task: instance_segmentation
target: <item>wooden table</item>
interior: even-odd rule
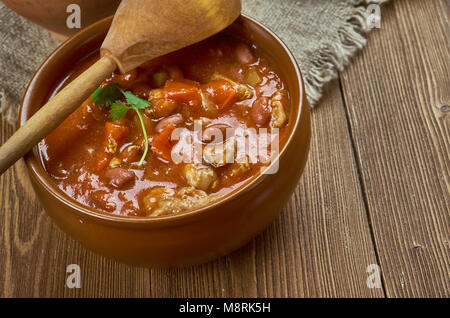
[[[449,32],[448,3],[444,0],[393,1],[382,8],[382,28],[372,32],[367,46],[327,89],[323,103],[312,112],[312,144],[307,167],[295,193],[279,218],[263,234],[235,253],[211,263],[185,269],[150,269],[129,267],[101,257],[85,249],[58,229],[44,212],[32,193],[21,162],[0,178],[0,296],[13,297],[19,296],[178,297],[378,297],[449,296],[449,126],[450,107]],[[82,285],[80,289],[66,288],[66,266],[73,263],[81,265]],[[367,271],[369,264],[379,264],[381,271],[381,288],[368,288],[367,281],[370,275]],[[0,134],[3,142],[13,133],[13,129],[2,121]]]

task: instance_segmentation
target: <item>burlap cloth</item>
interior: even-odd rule
[[[381,3],[386,0],[367,1],[361,0],[242,0],[243,6],[243,12],[262,22],[282,38],[295,55],[303,74],[308,98],[312,107],[318,104],[325,84],[337,76],[338,70],[342,70],[354,54],[366,44],[366,35],[370,30],[367,17],[371,12],[366,8],[369,3]],[[0,2],[0,113],[11,123],[15,123],[20,102],[27,84],[35,70],[45,58],[59,43],[45,30],[25,20],[7,8]]]

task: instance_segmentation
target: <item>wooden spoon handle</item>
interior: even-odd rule
[[[0,147],[0,175],[35,146],[41,140],[51,132],[79,106],[116,68],[116,64],[113,59],[108,56],[104,56],[70,83],[42,107]]]

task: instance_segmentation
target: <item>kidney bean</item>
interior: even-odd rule
[[[271,110],[269,104],[269,99],[266,97],[258,97],[253,103],[252,108],[250,112],[250,115],[252,119],[257,126],[262,126],[266,124],[269,120],[271,117]]]
[[[240,43],[236,45],[235,50],[235,55],[238,61],[242,64],[249,64],[254,62],[255,58],[251,50],[250,46],[244,43]]]
[[[103,176],[106,182],[107,182],[111,185],[116,188],[121,188],[135,179],[135,175],[133,172],[123,168],[117,167],[115,168],[109,168],[104,171]]]
[[[155,128],[155,130],[157,133],[161,133],[169,124],[171,124],[175,127],[183,122],[183,116],[179,113],[165,118],[158,122],[158,123]]]
[[[227,136],[227,128],[232,128],[230,125],[222,123],[218,123],[209,126],[204,129],[202,136],[202,141],[205,142],[211,142],[216,140],[211,140],[211,138],[216,136],[218,130],[221,132],[222,136],[222,141],[226,140],[227,137],[231,137],[232,136]]]
[[[128,163],[137,162],[141,157],[141,151],[140,147],[135,145],[131,145],[124,149],[120,154],[120,160],[124,163]]]

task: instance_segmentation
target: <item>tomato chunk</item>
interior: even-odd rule
[[[90,126],[95,120],[93,114],[95,108],[90,103],[90,98],[89,98],[78,108],[45,138],[48,146],[47,150],[47,154],[52,158],[58,157],[60,154],[64,154],[66,150],[70,148],[70,146],[78,140],[83,137],[83,136]]]
[[[154,138],[152,144],[151,148],[153,152],[154,152],[162,158],[168,161],[172,160],[171,159],[171,152],[173,144],[172,145],[171,139],[171,135],[174,129],[175,129],[175,125],[170,124],[165,127],[165,128],[159,135]]]
[[[210,95],[211,99],[219,108],[221,110],[227,107],[233,103],[237,100],[238,96],[236,91],[230,83],[224,80],[214,80],[206,84],[201,87]]]
[[[105,124],[103,138],[101,148],[97,158],[97,172],[101,172],[108,164],[118,150],[119,144],[123,142],[130,133],[130,129],[127,127],[119,124],[115,122],[106,122]]]
[[[200,98],[199,85],[197,82],[185,79],[178,79],[174,80],[168,80],[165,85],[163,89],[163,93],[165,98],[170,99],[175,101],[192,105],[199,105]]]

